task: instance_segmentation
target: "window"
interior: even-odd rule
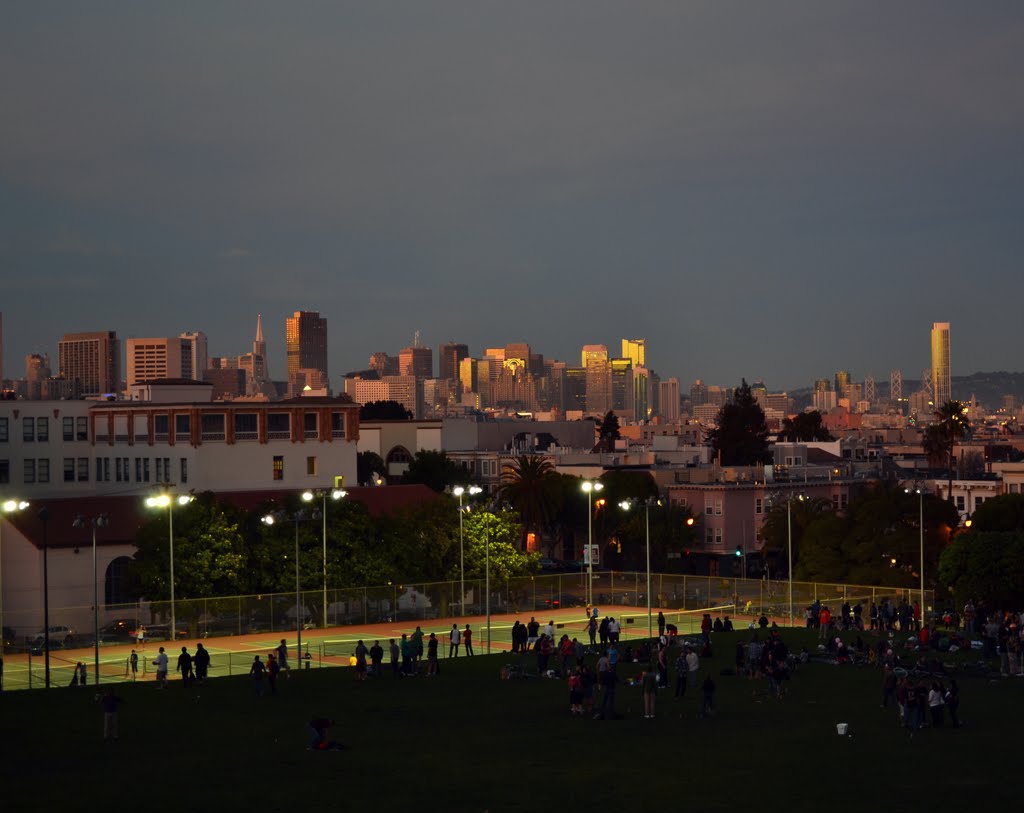
[[[283,481],[284,477],[284,465],[283,456],[273,456],[273,481]]]
[[[267,417],[267,430],[269,439],[286,439],[290,437],[290,415],[287,413],[269,413]]]
[[[710,516],[714,514],[714,506],[712,502],[706,500],[705,506],[705,510],[704,512],[706,516]]]
[[[706,528],[706,541],[708,546],[713,545],[714,539],[714,531],[710,528]]]
[[[23,442],[29,443],[35,441],[35,423],[34,418],[26,417],[22,419],[23,427]]]
[[[721,546],[723,541],[722,528],[715,528],[715,546]]]
[[[87,482],[89,479],[89,459],[86,457],[77,458],[77,478],[79,482]]]
[[[345,438],[345,418],[344,413],[334,412],[331,415],[331,428],[332,436],[336,438]]]
[[[76,440],[83,441],[88,439],[88,417],[76,417]]]
[[[188,477],[187,458],[180,458],[180,465],[181,472],[180,482],[183,484],[188,482]]]
[[[107,605],[114,604],[127,603],[133,599],[128,590],[127,574],[131,563],[131,558],[122,556],[111,561],[106,570],[104,592],[104,600]]]
[[[155,466],[156,482],[163,482],[163,458],[156,458]]]
[[[720,516],[722,515],[722,500],[718,499],[715,503],[715,515]]]
[[[224,439],[225,433],[225,416],[222,414],[205,414],[201,416],[201,431],[203,438],[213,440]]]
[[[147,458],[143,458],[143,482],[150,482],[150,460]]]
[[[844,511],[847,507],[848,499],[848,494],[843,492],[840,496],[840,509]]]
[[[154,434],[165,436],[169,433],[169,417],[165,414],[154,415]]]
[[[74,428],[74,417],[64,417],[62,420],[62,436],[64,441],[72,441],[75,439]]]
[[[135,482],[142,482],[142,458],[134,458],[135,468]]]
[[[757,497],[759,498],[755,498],[755,514],[760,516],[763,512],[763,498]]]
[[[175,433],[178,435],[190,435],[190,416],[186,414],[175,416]]]
[[[1009,485],[1009,493],[1013,493],[1014,494],[1019,493],[1019,484],[1014,483]]]
[[[236,439],[256,439],[258,432],[258,416],[254,413],[235,413],[234,418],[234,427]]]
[[[64,482],[74,482],[75,478],[75,462],[74,458],[64,458],[63,463],[63,478]]]
[[[839,509],[839,494],[833,494],[832,497],[833,506],[833,510],[838,511]]]
[[[7,443],[9,439],[9,426],[7,417],[0,417],[0,442]]]
[[[955,497],[955,501],[957,509],[961,511],[965,510],[965,498],[962,494]]]
[[[36,440],[39,442],[48,442],[49,430],[48,431],[49,423],[49,419],[44,417],[36,418]]]
[[[306,469],[307,475],[313,476],[317,474],[317,458],[314,456],[310,456],[306,458]]]
[[[307,438],[316,438],[318,435],[318,417],[316,413],[305,413],[303,416],[304,436]]]
[[[115,468],[116,482],[122,482],[125,478],[123,473],[122,458],[118,457],[119,458],[115,458]]]
[[[985,501],[985,497],[980,497],[980,496],[975,498],[975,510],[982,505]]]
[[[0,484],[8,484],[10,481],[10,464],[9,460],[4,459],[0,461]]]
[[[26,484],[31,484],[36,482],[36,467],[34,459],[24,459],[23,482]]]
[[[37,460],[37,479],[39,483],[50,483],[50,460],[45,458]]]

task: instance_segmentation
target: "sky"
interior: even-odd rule
[[[1024,369],[1019,359],[1024,246],[1024,5],[1017,2],[598,2],[203,2],[129,3],[6,3],[0,13],[0,293],[6,376],[22,376],[25,353],[55,352],[62,333],[114,329],[122,339],[205,331],[211,356],[247,353],[261,312],[274,376],[285,377],[284,320],[295,310],[319,310],[328,320],[331,377],[366,366],[371,351],[399,352],[419,330],[423,344],[464,341],[472,354],[520,340],[547,357],[578,363],[582,344],[605,343],[617,353],[621,337],[646,337],[649,363],[660,375],[727,385],[760,378],[772,389],[795,389],[840,369],[885,380],[893,367],[912,379],[929,363],[931,322],[950,321],[952,374]]]

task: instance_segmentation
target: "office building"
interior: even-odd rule
[[[440,345],[438,349],[438,377],[442,379],[458,380],[461,361],[469,356],[468,345],[460,343],[449,342]]]
[[[208,350],[208,339],[205,333],[197,331],[195,332],[184,332],[179,335],[182,345],[182,377],[197,381],[202,381],[207,366]]]
[[[660,414],[669,422],[677,422],[680,417],[680,384],[677,378],[671,377],[660,382],[659,387],[659,402]]]
[[[290,385],[299,370],[319,370],[324,380],[328,379],[327,320],[317,312],[296,311],[292,317],[286,319],[287,374]],[[290,396],[296,394],[289,389]]]
[[[106,395],[115,395],[121,391],[121,345],[115,331],[94,332],[65,334],[58,344],[59,375],[71,382],[78,394],[85,397],[94,397]]]
[[[399,376],[412,376],[419,379],[433,378],[433,357],[431,348],[415,344],[399,351]]]
[[[126,370],[127,384],[129,388],[141,383],[162,379],[175,378],[191,378],[191,346],[181,338],[129,338],[126,342]]]
[[[633,368],[639,368],[646,367],[645,350],[646,339],[624,339],[622,341],[622,357],[630,360]]]
[[[615,358],[610,360],[611,374],[612,408],[621,419],[632,420],[634,415],[633,380],[633,364],[629,358]]]
[[[937,322],[933,324],[931,335],[931,371],[933,399],[936,410],[952,399],[950,364],[950,322]]]
[[[369,368],[375,370],[381,377],[386,376],[397,376],[399,373],[399,361],[397,356],[392,356],[384,352],[375,352],[371,354],[369,361]]]

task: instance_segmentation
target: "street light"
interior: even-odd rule
[[[91,527],[92,555],[94,627],[94,683],[98,686],[100,682],[99,641],[98,606],[98,580],[97,557],[97,528],[107,527],[109,523],[109,516],[105,513],[92,517],[79,514],[73,522],[73,527],[77,529]]]
[[[790,495],[787,501],[787,541],[788,563],[788,596],[789,618],[789,625],[792,629],[794,623],[793,602],[793,585],[792,562],[792,533],[791,508],[793,500],[796,499],[802,502],[806,499],[805,495],[801,494],[797,495]]]
[[[463,527],[463,494],[468,492],[471,497],[482,492],[482,488],[477,486],[469,486],[467,489],[462,486],[456,486],[452,492],[459,499],[459,522],[460,544],[460,610],[462,615],[465,615],[464,556]]]
[[[2,518],[0,518],[0,658],[3,654],[3,592],[2,557]],[[5,514],[13,513],[29,507],[30,503],[26,501],[13,499],[9,499],[0,504],[0,511]]]
[[[150,508],[160,509],[166,508],[168,513],[169,541],[169,565],[171,622],[169,640],[173,642],[177,641],[175,593],[173,510],[175,504],[182,506],[189,504],[196,498],[192,494],[173,495],[167,492],[147,498],[144,504]]]
[[[661,501],[653,496],[643,501],[645,509],[645,535],[646,557],[646,570],[647,580],[646,585],[648,628],[648,638],[653,638],[651,590],[652,592],[651,576],[649,512],[651,504],[661,506]],[[619,503],[620,508],[627,511],[633,507],[634,501],[626,500]]]
[[[322,502],[322,533],[323,549],[322,568],[323,590],[323,625],[325,629],[328,623],[327,584],[327,499],[328,495],[334,501],[338,501],[348,495],[345,490],[336,488],[329,490],[304,491],[301,498],[306,502],[310,502],[319,496]]]
[[[43,573],[44,605],[44,684],[47,690],[50,686],[50,655],[49,622],[48,570],[48,521],[50,517],[49,509],[45,506],[37,514],[43,526]]]
[[[301,659],[301,635],[303,623],[303,614],[301,602],[299,554],[299,523],[303,521],[319,519],[321,514],[317,511],[308,514],[303,510],[299,510],[289,517],[283,512],[275,512],[265,515],[261,520],[265,525],[272,526],[280,519],[289,519],[294,521],[295,529],[294,541],[295,549],[295,576],[297,651],[297,659]]]
[[[593,558],[592,525],[593,503],[593,493],[603,490],[603,484],[597,480],[584,480],[580,487],[588,496],[588,543],[586,555],[587,569],[587,607],[593,607],[593,601],[592,582],[593,580]]]
[[[914,489],[906,488],[904,492],[908,494],[915,493],[919,496],[919,529],[920,551],[920,605],[922,617],[924,617],[925,609],[924,562],[924,534],[923,511],[923,501],[924,491],[920,486]]]

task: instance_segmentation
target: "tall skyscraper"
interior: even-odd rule
[[[180,334],[179,338],[182,343],[182,376],[197,381],[203,381],[208,359],[208,340],[206,334],[201,331],[194,332],[184,332]]]
[[[87,397],[119,393],[121,386],[121,345],[114,331],[65,334],[58,344],[59,375],[75,384],[78,393]]]
[[[632,419],[634,415],[634,403],[632,387],[633,371],[632,362],[627,358],[615,358],[610,360],[611,370],[612,408],[621,418]]]
[[[950,322],[934,322],[931,332],[931,362],[933,394],[933,401],[936,410],[952,399],[951,386],[950,359]]]
[[[324,380],[328,380],[327,335],[327,320],[317,312],[296,311],[293,316],[286,319],[286,340],[288,373],[289,381],[301,370],[317,370],[321,372]]]
[[[603,416],[613,408],[612,385],[612,368],[606,345],[585,345],[582,350],[582,362],[586,378],[586,410],[588,414]]]
[[[668,379],[660,382],[659,389],[660,414],[669,422],[677,422],[680,417],[680,385],[677,378],[672,377]]]
[[[851,377],[849,371],[836,371],[834,378],[835,384],[835,390],[837,394],[837,398],[846,396],[846,389],[851,381]]]
[[[369,368],[377,371],[380,376],[397,376],[399,373],[399,365],[398,358],[390,355],[385,352],[378,351],[371,354],[369,361]]]
[[[646,339],[623,339],[622,341],[622,357],[630,360],[634,368],[646,367],[645,350]]]
[[[469,356],[467,344],[449,342],[440,345],[438,349],[439,378],[457,380],[459,376],[459,370],[462,360]]]

